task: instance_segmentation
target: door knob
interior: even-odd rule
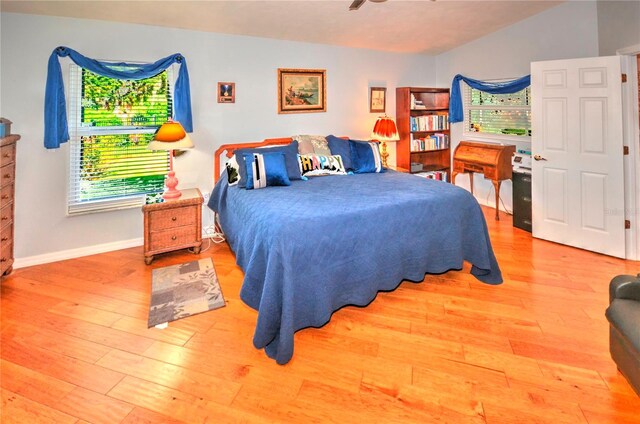
[[[547,159],[536,154],[533,158],[537,161],[547,161]]]

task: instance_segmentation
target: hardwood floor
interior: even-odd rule
[[[608,304],[608,282],[614,275],[640,272],[640,264],[532,239],[529,233],[513,228],[509,216],[494,222],[492,209],[484,209],[493,244],[506,281],[497,287],[480,283],[465,270],[426,278],[422,284],[404,283],[394,292],[380,294],[367,308],[343,307],[322,329],[307,329],[296,333],[294,358],[285,366],[279,366],[251,344],[257,314],[238,299],[243,275],[227,245],[215,245],[198,256],[212,257],[227,303],[226,307],[172,323],[164,330],[146,328],[152,268],[184,262],[195,258],[190,252],[162,255],[150,266],[145,266],[142,247],[16,270],[1,283],[1,386],[3,423],[169,423],[286,422],[557,423],[640,423],[640,400],[617,370],[608,353],[608,326],[603,313]]]

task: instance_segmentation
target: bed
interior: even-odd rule
[[[392,291],[404,280],[421,282],[427,273],[437,274],[461,269],[464,261],[472,263],[471,273],[483,283],[498,284],[502,282],[501,273],[492,249],[483,213],[475,198],[465,190],[450,184],[389,170],[383,173],[315,177],[305,181],[291,181],[291,186],[249,190],[228,185],[226,173],[221,175],[212,192],[208,205],[214,212],[239,265],[245,273],[240,298],[259,313],[253,341],[255,348],[262,349],[279,364],[286,364],[294,353],[294,332],[307,327],[321,327],[329,321],[333,312],[346,305],[366,306],[374,299],[378,291]],[[288,143],[291,139],[272,139],[259,143],[223,146],[216,152],[215,175],[220,175],[220,155],[226,152],[229,157],[239,147]]]

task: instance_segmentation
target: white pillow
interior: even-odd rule
[[[340,155],[320,155],[312,153],[312,154],[297,155],[301,174],[304,177],[324,175],[345,175],[346,172]]]
[[[298,141],[298,150],[299,154],[303,155],[315,153],[315,154],[328,156],[331,155],[327,140],[325,136],[317,135],[294,135],[292,138],[293,140]]]
[[[237,185],[240,180],[239,167],[235,154],[227,161],[226,165],[227,177],[229,186]]]

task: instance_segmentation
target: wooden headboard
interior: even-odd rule
[[[232,144],[226,144],[221,146],[215,151],[214,160],[214,184],[217,182],[220,176],[220,162],[221,156],[224,152],[227,158],[231,158],[236,150],[244,148],[261,147],[273,145],[286,145],[291,143],[293,139],[289,137],[285,138],[278,138],[266,139],[261,142],[252,142]]]

